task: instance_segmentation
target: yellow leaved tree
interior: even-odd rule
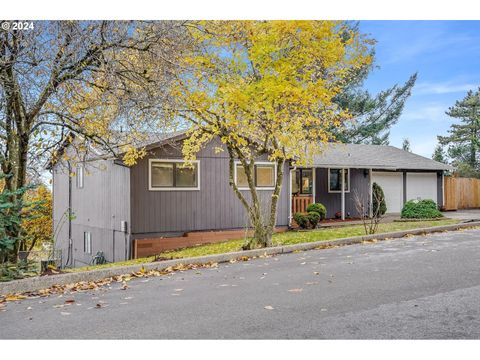
[[[354,74],[371,63],[373,41],[343,22],[331,21],[207,21],[190,24],[190,32],[194,40],[176,75],[176,83],[172,94],[178,102],[171,112],[173,117],[181,117],[192,124],[189,135],[183,146],[184,157],[188,160],[193,160],[200,149],[214,138],[219,138],[228,152],[230,164],[230,185],[248,213],[255,235],[244,248],[269,247],[277,216],[277,206],[284,175],[284,166],[288,160],[300,167],[310,163],[313,155],[321,151],[322,145],[331,139],[331,129],[350,117],[348,113],[337,106],[333,101],[347,84]],[[261,157],[266,157],[277,165],[275,184],[265,214],[255,184],[253,163]],[[243,167],[250,191],[248,195],[239,190],[234,178],[235,161],[239,161]]]
[[[34,206],[28,219],[23,220],[22,227],[24,232],[20,246],[20,251],[32,251],[37,245],[41,245],[47,243],[53,243],[53,236],[52,231],[53,227],[52,222],[52,192],[44,185],[39,185],[39,186],[28,191],[25,196],[25,202],[36,204],[40,203],[42,206]],[[27,206],[26,210],[29,210]]]

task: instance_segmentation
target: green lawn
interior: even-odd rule
[[[364,229],[362,225],[349,226],[333,228],[328,228],[306,231],[290,231],[279,233],[273,235],[273,245],[285,245],[342,238],[364,235]],[[223,253],[233,252],[241,250],[244,239],[240,239],[219,243],[204,245],[173,251],[167,251],[159,255],[165,258],[184,258]],[[459,222],[456,220],[439,220],[437,221],[399,222],[388,223],[379,225],[378,233],[383,233],[410,229],[430,227],[454,224]],[[83,271],[107,267],[126,265],[142,264],[154,261],[155,256],[126,261],[66,270],[72,272]]]

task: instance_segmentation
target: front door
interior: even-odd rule
[[[301,168],[294,171],[292,182],[292,214],[299,212],[306,212],[306,208],[309,204],[314,202],[313,196],[314,192],[314,177],[312,168]]]

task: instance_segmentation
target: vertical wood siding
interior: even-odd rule
[[[341,211],[341,193],[328,193],[328,169],[324,168],[316,168],[315,181],[316,190],[315,191],[315,202],[319,202],[326,206],[327,212],[327,218],[333,218],[335,213]],[[368,169],[365,176],[364,169],[350,169],[350,192],[345,194],[345,207],[346,215],[350,214],[353,218],[358,216],[355,206],[354,199],[354,190],[356,189],[359,195],[364,196],[367,201],[369,196],[369,182]]]
[[[84,186],[81,190],[76,187],[76,179],[72,177],[72,208],[74,216],[72,223],[73,257],[78,267],[82,264],[88,264],[97,251],[103,251],[108,261],[115,261],[124,260],[124,234],[115,234],[116,239],[114,244],[114,232],[120,232],[120,222],[125,220],[130,227],[130,180],[129,169],[115,164],[110,160],[106,161],[102,160],[87,164],[85,168]],[[62,249],[63,261],[66,262],[68,246],[68,221],[63,221],[63,225],[60,225],[62,215],[68,208],[68,171],[64,165],[56,165],[54,169],[53,177],[54,181],[54,227],[63,226],[57,238],[57,247]],[[83,234],[86,230],[92,233],[92,254],[85,254],[83,247]],[[115,259],[114,256],[114,247],[115,245]]]
[[[196,191],[187,190],[161,191],[148,191],[148,158],[181,158],[181,149],[166,146],[152,150],[150,154],[131,169],[131,199],[132,233],[133,237],[137,237],[179,233],[200,230],[213,230],[242,228],[249,225],[248,217],[242,205],[229,185],[229,161],[226,152],[215,153],[215,146],[220,146],[219,142],[212,142],[198,154],[197,158],[200,162],[200,190]],[[289,182],[288,165],[285,165],[283,186],[278,204],[277,225],[288,225],[289,207],[288,186]],[[272,191],[258,191],[262,201],[264,214],[268,215]]]

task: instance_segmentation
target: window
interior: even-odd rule
[[[275,185],[276,177],[276,165],[273,163],[265,163],[259,162],[254,164],[254,181],[256,188],[261,189],[273,189]],[[236,172],[235,181],[237,185],[240,189],[248,189],[248,182],[246,174],[242,164],[236,163]]]
[[[91,254],[92,254],[92,250],[91,233],[89,232],[84,232],[84,253]]]
[[[248,182],[246,174],[243,166],[239,164],[237,164],[236,167],[236,182],[237,186],[242,188],[244,187],[248,187]]]
[[[329,192],[341,192],[341,169],[329,169],[329,180],[328,178],[329,184]],[[348,169],[344,169],[345,173],[345,192],[349,192],[349,171]]]
[[[84,169],[83,165],[77,165],[76,172],[76,187],[80,189],[84,187]]]
[[[193,162],[192,166],[186,166],[182,160],[150,160],[149,172],[150,190],[199,190],[199,170],[198,161]]]
[[[255,183],[257,187],[274,187],[275,185],[275,165],[271,164],[264,164],[260,165],[255,165]]]
[[[309,195],[313,194],[313,169],[298,169],[295,171],[295,175],[293,179],[292,189],[292,193],[295,194]]]

